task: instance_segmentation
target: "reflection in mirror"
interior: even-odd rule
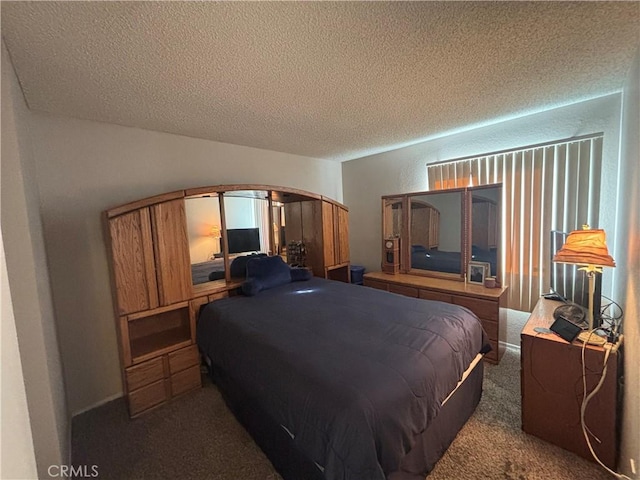
[[[192,281],[194,285],[225,278],[225,267],[223,255],[221,249],[221,234],[220,203],[217,193],[205,196],[186,198],[185,204],[192,274]]]
[[[463,192],[459,191],[452,192],[410,195],[410,207],[411,269],[448,273],[461,274],[462,270],[462,250],[463,246],[462,237],[462,216]]]
[[[401,237],[402,233],[402,199],[399,198],[384,199],[384,226],[383,237],[384,239]]]
[[[273,250],[274,254],[282,256],[286,263],[287,260],[286,253],[285,217],[284,206],[281,202],[274,201],[272,204],[273,232],[274,246]]]
[[[255,253],[270,253],[270,234],[268,193],[264,191],[233,191],[224,193],[224,203],[227,241],[227,247],[230,257]]]
[[[490,272],[486,275],[496,276],[500,276],[498,261],[499,255],[498,248],[500,241],[500,225],[499,218],[501,194],[502,190],[500,186],[493,186],[489,187],[478,187],[470,189],[472,206],[471,213],[471,260],[477,262],[487,262],[490,266]]]

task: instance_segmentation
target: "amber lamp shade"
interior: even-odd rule
[[[220,226],[214,225],[210,228],[209,236],[216,238],[220,238],[221,236]]]
[[[582,230],[574,231],[570,233],[561,249],[555,255],[553,259],[554,262],[582,265],[580,269],[585,271],[589,280],[589,308],[588,312],[589,330],[593,330],[593,299],[595,287],[595,273],[602,273],[602,267],[615,267],[615,263],[613,259],[609,254],[606,244],[606,238],[604,230],[598,229],[590,229],[585,226]]]

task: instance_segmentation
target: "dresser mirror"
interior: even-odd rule
[[[185,208],[189,246],[190,259],[192,267],[192,281],[194,285],[211,281],[225,279],[225,265],[221,239],[222,233],[220,202],[218,194],[214,193],[185,199]]]
[[[394,237],[400,238],[401,272],[418,275],[435,276],[460,280],[464,280],[469,261],[485,263],[489,267],[484,275],[501,277],[500,262],[501,221],[500,216],[502,188],[501,183],[486,186],[422,192],[386,196],[382,197],[383,221],[383,239]]]
[[[500,220],[502,187],[494,185],[475,187],[468,189],[471,199],[471,222],[469,242],[471,250],[470,255],[470,261],[488,263],[490,268],[486,275],[500,277],[499,249],[501,237]]]
[[[428,271],[460,277],[464,270],[464,239],[463,230],[464,190],[452,190],[409,195],[409,227],[408,238],[410,238],[410,270],[418,274]]]

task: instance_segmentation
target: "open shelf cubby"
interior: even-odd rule
[[[156,355],[182,346],[191,342],[189,307],[184,307],[130,320],[128,323],[131,354],[134,364],[151,356]]]

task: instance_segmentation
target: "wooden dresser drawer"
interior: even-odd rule
[[[484,319],[481,319],[482,326],[486,333],[489,339],[492,340],[497,341],[499,337],[499,326],[498,322],[495,322]]]
[[[452,299],[454,304],[460,305],[466,307],[474,313],[480,318],[490,320],[497,322],[499,318],[499,306],[497,302],[483,299],[460,296],[453,296]]]
[[[373,280],[370,280],[365,278],[364,281],[364,286],[370,287],[378,289],[387,291],[388,289],[388,284],[386,283]]]
[[[163,379],[165,375],[162,356],[125,369],[125,373],[127,385],[127,391],[130,392],[157,381]]]
[[[173,352],[169,353],[169,361],[170,373],[174,374],[194,365],[199,365],[199,355],[197,346],[193,345]]]
[[[394,293],[400,294],[406,296],[417,298],[419,293],[417,288],[400,285],[390,284],[389,285],[388,291]]]
[[[486,354],[485,355],[485,359],[493,363],[498,363],[498,342],[494,340],[490,340],[489,342],[492,348],[492,350]]]
[[[419,298],[428,300],[432,300],[439,301],[447,303],[452,303],[452,299],[451,295],[435,291],[420,289],[419,292]]]
[[[129,393],[128,397],[129,401],[129,407],[130,415],[134,416],[154,406],[164,402],[168,399],[167,390],[164,379],[161,380]]]
[[[187,369],[177,373],[171,376],[171,384],[172,396],[176,396],[201,386],[201,382],[200,369],[199,365],[196,365]]]

